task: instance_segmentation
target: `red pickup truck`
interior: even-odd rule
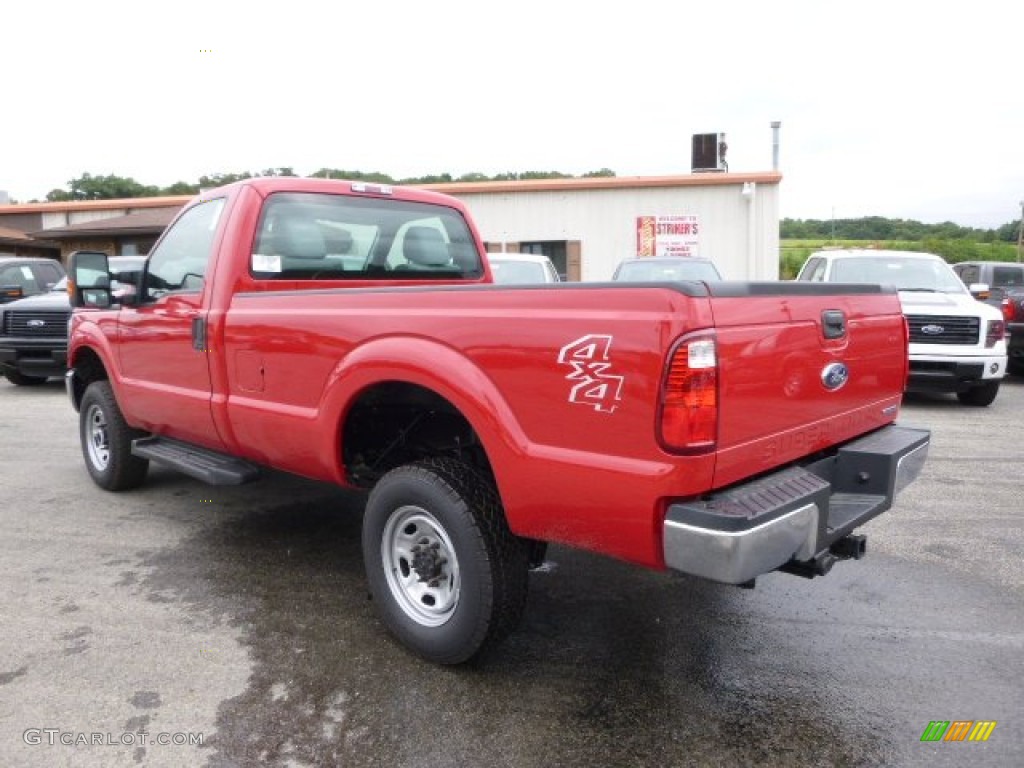
[[[751,586],[755,577],[778,569],[810,577],[826,573],[837,559],[861,557],[865,540],[853,530],[890,507],[897,492],[919,475],[930,433],[895,424],[907,375],[907,332],[897,294],[879,286],[787,283],[599,283],[494,286],[480,237],[465,207],[456,199],[422,190],[313,179],[251,179],[205,193],[186,206],[157,243],[130,294],[111,295],[105,255],[80,251],[71,258],[68,394],[79,412],[84,461],[95,483],[114,492],[140,485],[152,460],[213,484],[243,484],[268,467],[369,492],[361,534],[368,582],[385,624],[406,646],[432,662],[465,662],[512,631],[524,610],[529,569],[542,562],[547,542],[580,547],[655,569],[670,569],[721,582]]]

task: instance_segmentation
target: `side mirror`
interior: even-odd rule
[[[23,288],[19,285],[12,285],[14,284],[0,286],[0,303],[5,303],[22,298],[23,296]]]
[[[139,284],[142,278],[143,272],[141,268],[137,269],[115,272],[111,274],[111,284],[112,300],[123,306],[130,307],[138,306],[140,293]]]
[[[978,300],[985,300],[989,298],[991,294],[989,285],[985,283],[971,283],[968,287],[969,292]]]
[[[89,251],[76,251],[71,253],[69,260],[69,271],[67,287],[71,307],[102,308],[109,308],[111,304],[110,278],[108,257],[106,253]]]

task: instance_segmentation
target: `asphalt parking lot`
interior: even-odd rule
[[[437,668],[412,658],[386,636],[369,603],[358,545],[361,497],[278,474],[240,489],[212,488],[155,468],[143,489],[113,496],[90,482],[78,451],[77,418],[57,381],[40,388],[16,388],[0,380],[0,559],[3,582],[0,623],[0,766],[23,766],[517,766],[1006,766],[1024,764],[1024,379],[1008,380],[991,408],[967,409],[951,397],[908,397],[900,421],[933,429],[932,452],[923,476],[900,497],[897,508],[866,526],[869,556],[813,581],[772,573],[747,591],[641,569],[595,556],[553,547],[554,572],[533,574],[525,623],[507,642],[475,667]],[[930,721],[996,721],[987,742],[921,742]]]

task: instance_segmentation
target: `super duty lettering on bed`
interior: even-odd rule
[[[892,505],[895,495],[920,473],[929,445],[929,432],[896,424],[907,375],[907,333],[898,296],[882,286],[783,283],[719,283],[495,285],[475,225],[458,199],[421,190],[312,179],[259,177],[209,191],[185,206],[154,247],[135,283],[112,292],[106,255],[83,251],[72,254],[68,392],[78,413],[84,462],[96,484],[112,492],[137,487],[154,461],[215,485],[253,482],[266,467],[369,492],[361,532],[368,585],[388,629],[410,649],[433,663],[464,663],[513,631],[525,607],[529,569],[543,562],[547,543],[581,547],[643,566],[744,586],[772,571],[823,576],[838,559],[862,557],[865,539],[854,530]]]

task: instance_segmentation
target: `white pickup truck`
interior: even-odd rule
[[[797,281],[888,284],[897,287],[909,328],[909,377],[907,390],[921,392],[954,392],[963,404],[987,407],[994,401],[1007,368],[1007,353],[1004,318],[999,310],[975,299],[949,265],[939,256],[927,253],[863,249],[839,249],[814,252],[810,255],[797,276]]]

